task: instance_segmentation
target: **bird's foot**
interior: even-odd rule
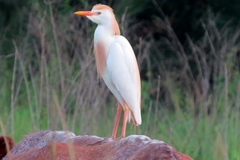
[[[126,137],[121,136],[121,137],[114,139],[117,140],[121,140],[125,138]]]
[[[104,139],[91,144],[88,144],[88,146],[101,145],[107,142],[115,140],[111,137],[107,137],[109,138],[104,138]]]

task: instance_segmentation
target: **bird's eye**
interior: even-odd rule
[[[100,15],[101,13],[102,12],[97,12],[97,15]]]

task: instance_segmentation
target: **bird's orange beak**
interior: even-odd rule
[[[76,15],[83,16],[91,16],[96,15],[96,13],[91,11],[78,11],[73,13]]]

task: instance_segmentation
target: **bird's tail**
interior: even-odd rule
[[[132,111],[130,109],[128,120],[129,123],[132,119],[132,121],[135,126],[139,126],[141,124],[138,124],[136,120]]]

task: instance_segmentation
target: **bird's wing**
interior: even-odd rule
[[[116,38],[114,42],[110,47],[107,59],[107,65],[106,67],[107,71],[110,75],[112,82],[126,103],[127,103],[131,110],[138,125],[142,124],[141,123],[140,99],[141,94],[140,79],[139,71],[135,55],[131,46],[127,40],[127,39],[121,36],[116,36]]]

